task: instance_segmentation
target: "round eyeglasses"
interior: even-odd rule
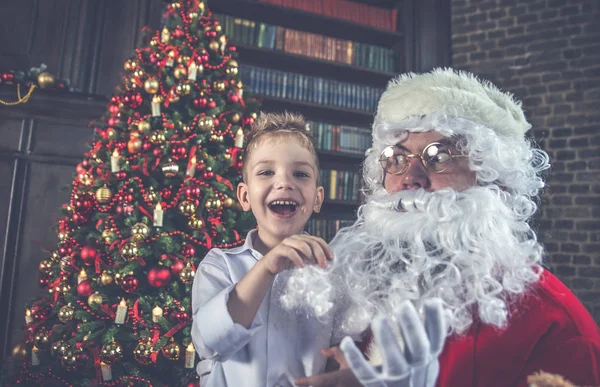
[[[402,149],[394,146],[386,147],[382,152],[379,159],[381,165],[386,173],[397,175],[404,173],[408,168],[412,159],[416,157],[420,158],[425,168],[435,173],[439,173],[445,171],[451,164],[454,158],[467,157],[464,155],[453,155],[448,145],[439,142],[435,142],[426,146],[421,153],[409,154]]]

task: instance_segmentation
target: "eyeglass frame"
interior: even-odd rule
[[[455,158],[463,158],[469,156],[460,154],[456,155],[452,154],[449,144],[439,141],[435,141],[425,146],[422,151],[418,153],[408,154],[405,155],[408,161],[405,166],[402,170],[394,173],[388,171],[386,167],[382,163],[387,161],[393,156],[382,158],[386,150],[389,149],[397,148],[397,145],[388,146],[380,153],[379,162],[385,174],[400,175],[406,172],[409,168],[413,158],[418,157],[425,168],[429,171],[436,173],[441,173],[445,171],[450,167],[452,163],[450,161],[443,169],[439,170],[434,170],[427,166],[427,164],[423,158],[423,156],[428,148],[435,145],[447,147],[447,150],[451,161]]]

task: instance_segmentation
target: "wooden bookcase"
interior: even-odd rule
[[[398,18],[396,31],[380,29],[366,25],[301,10],[247,0],[210,0],[207,5],[215,13],[296,30],[388,48],[394,50],[394,72],[384,72],[316,58],[242,44],[232,41],[238,50],[240,63],[270,69],[301,74],[374,87],[383,88],[394,75],[402,72],[425,70],[435,66],[448,65],[450,56],[449,0],[356,0],[362,3],[390,9],[398,8]],[[369,132],[374,113],[331,107],[294,100],[259,96],[263,101],[263,111],[294,111],[302,113],[308,120],[362,127]],[[364,155],[320,150],[319,156],[322,169],[332,169],[359,172]],[[356,201],[327,200],[322,212],[314,217],[324,219],[352,219],[360,203]]]

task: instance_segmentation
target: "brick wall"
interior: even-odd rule
[[[565,284],[571,288],[588,308],[598,322],[600,320],[600,0],[452,0],[452,34],[453,66],[479,74],[514,94],[523,102],[527,116],[533,127],[533,137],[551,157],[552,168],[547,180],[548,185],[542,198],[541,211],[537,219],[538,235],[546,250],[546,264]]]

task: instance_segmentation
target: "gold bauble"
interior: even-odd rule
[[[124,69],[128,71],[135,70],[137,66],[137,64],[134,60],[130,59],[128,59],[124,64]]]
[[[157,193],[155,191],[151,190],[146,192],[146,199],[151,202],[155,202],[155,201],[157,198]]]
[[[230,155],[232,154],[225,153],[223,156],[226,160],[230,160],[232,156]]]
[[[147,133],[150,129],[150,123],[147,121],[140,121],[138,124],[138,128],[140,132],[145,133]]]
[[[186,284],[190,284],[194,281],[195,272],[192,268],[189,262],[179,274],[179,277],[182,283]]]
[[[69,238],[69,233],[64,231],[62,231],[57,234],[60,241],[64,241]]]
[[[190,57],[188,56],[179,56],[177,59],[177,63],[182,64],[186,66],[190,59]]]
[[[214,40],[210,42],[208,46],[210,50],[215,51],[215,52],[219,50],[219,42],[218,42],[215,40]]]
[[[134,154],[140,152],[142,148],[142,142],[139,137],[139,136],[134,137],[133,135],[129,141],[128,140],[127,148],[129,152],[130,153]]]
[[[13,347],[12,352],[12,358],[19,362],[23,362],[27,360],[28,360],[28,351],[26,346],[24,343],[20,343]]]
[[[248,115],[253,118],[255,121],[258,117],[258,116],[256,112],[253,112]]]
[[[176,79],[184,79],[187,75],[187,71],[186,67],[182,65],[178,65],[175,69],[174,71],[174,75]]]
[[[191,127],[189,125],[185,124],[183,124],[181,128],[184,134],[185,132],[186,134],[191,132]]]
[[[103,300],[102,296],[97,292],[94,293],[88,297],[88,304],[90,307],[94,304],[102,304]]]
[[[214,26],[214,28],[216,32],[220,32],[222,31],[222,27],[221,25],[218,25]]]
[[[150,142],[155,145],[164,143],[166,140],[166,138],[164,132],[158,130],[151,133],[149,140]]]
[[[150,339],[140,339],[137,344],[133,351],[133,356],[135,360],[139,363],[143,365],[148,365],[152,363],[151,354],[152,356],[152,343]]]
[[[62,340],[61,340],[54,343],[53,344],[51,348],[51,354],[57,357],[61,357],[66,352],[70,351],[70,345],[64,341]]]
[[[46,88],[51,87],[55,84],[55,79],[53,75],[47,72],[43,72],[38,75],[37,81],[38,79],[38,83],[41,88]]]
[[[102,237],[105,241],[107,243],[112,243],[116,238],[116,234],[114,231],[110,230],[107,229],[102,232]]]
[[[51,261],[49,260],[42,260],[39,265],[39,271],[44,272],[46,272],[50,270],[52,265]]]
[[[59,252],[55,250],[55,251],[52,252],[50,256],[50,260],[53,262],[57,262],[60,258],[60,256]]]
[[[50,335],[47,330],[42,327],[41,327],[35,332],[34,343],[35,345],[38,349],[45,350],[49,349],[51,345],[50,340]]]
[[[213,90],[215,90],[219,92],[223,92],[226,88],[226,86],[224,82],[222,81],[215,81],[213,84]]]
[[[192,202],[188,200],[185,200],[180,203],[179,208],[180,212],[184,214],[185,215],[189,216],[195,213],[196,209],[196,205]]]
[[[92,183],[92,179],[88,172],[84,172],[78,175],[78,177],[79,181],[84,185],[89,185]]]
[[[106,271],[103,271],[101,275],[100,280],[103,285],[110,285],[114,280],[113,275],[109,272],[105,270]]]
[[[120,250],[121,254],[126,261],[130,261],[134,260],[135,256],[137,256],[138,250],[138,246],[136,242],[132,241],[126,243],[122,246]]]
[[[107,131],[107,135],[110,140],[116,140],[118,136],[118,132],[113,128],[109,128]]]
[[[232,59],[228,62],[228,66],[233,67],[239,67],[239,65],[237,61]]]
[[[198,124],[199,129],[203,132],[208,132],[213,129],[214,122],[211,116],[204,116],[199,119]]]
[[[147,93],[151,94],[155,94],[158,92],[159,88],[159,82],[157,79],[153,78],[148,78],[144,83],[144,88]]]
[[[147,238],[149,234],[150,230],[150,228],[145,224],[140,222],[133,225],[131,229],[131,233],[134,239],[141,241]]]
[[[198,13],[196,12],[190,12],[188,15],[188,16],[190,19],[194,19],[198,18]]]
[[[202,229],[204,225],[202,220],[194,217],[191,217],[188,222],[188,226],[192,229]]]
[[[121,345],[117,342],[113,340],[111,343],[102,346],[101,355],[101,361],[108,365],[112,365],[122,359],[123,355],[123,350]]]
[[[78,366],[77,362],[78,354],[82,352],[83,350],[84,349],[75,347],[70,350],[65,352],[61,357],[61,364],[66,370],[70,371],[74,371],[76,370]]]
[[[212,208],[213,210],[217,210],[217,211],[221,209],[222,207],[222,203],[220,199],[216,199],[213,201]]]
[[[60,308],[60,309],[58,313],[58,318],[62,323],[72,320],[74,316],[74,308],[70,305],[65,305]]]
[[[240,121],[241,117],[239,113],[234,113],[231,117],[231,122],[234,123],[238,123]]]
[[[101,204],[105,204],[109,203],[112,197],[112,192],[109,190],[105,184],[104,186],[99,188],[96,192],[96,197],[97,201]]]
[[[178,2],[172,2],[171,5],[172,8],[175,9],[179,9],[181,6],[182,5]]]
[[[179,345],[175,342],[173,338],[171,338],[168,344],[163,347],[161,351],[164,357],[169,360],[174,361],[180,360],[179,359],[181,350]]]
[[[234,67],[228,66],[226,69],[226,73],[232,76],[237,76],[239,72],[239,71],[238,67]]]
[[[228,197],[229,198],[224,199],[223,203],[224,207],[229,208],[233,206],[234,204],[234,203],[233,199]]]
[[[177,94],[180,95],[189,95],[191,92],[191,86],[187,83],[181,83],[177,85],[176,90]]]
[[[179,167],[178,164],[177,164],[172,161],[169,161],[161,165],[161,169],[166,177],[171,178],[175,176],[176,176],[179,171]]]
[[[132,79],[132,84],[138,85],[137,84],[138,80],[146,75],[144,69],[140,68],[136,69],[133,74],[134,76],[134,78],[139,78],[137,79]],[[158,82],[157,80],[156,82]]]

